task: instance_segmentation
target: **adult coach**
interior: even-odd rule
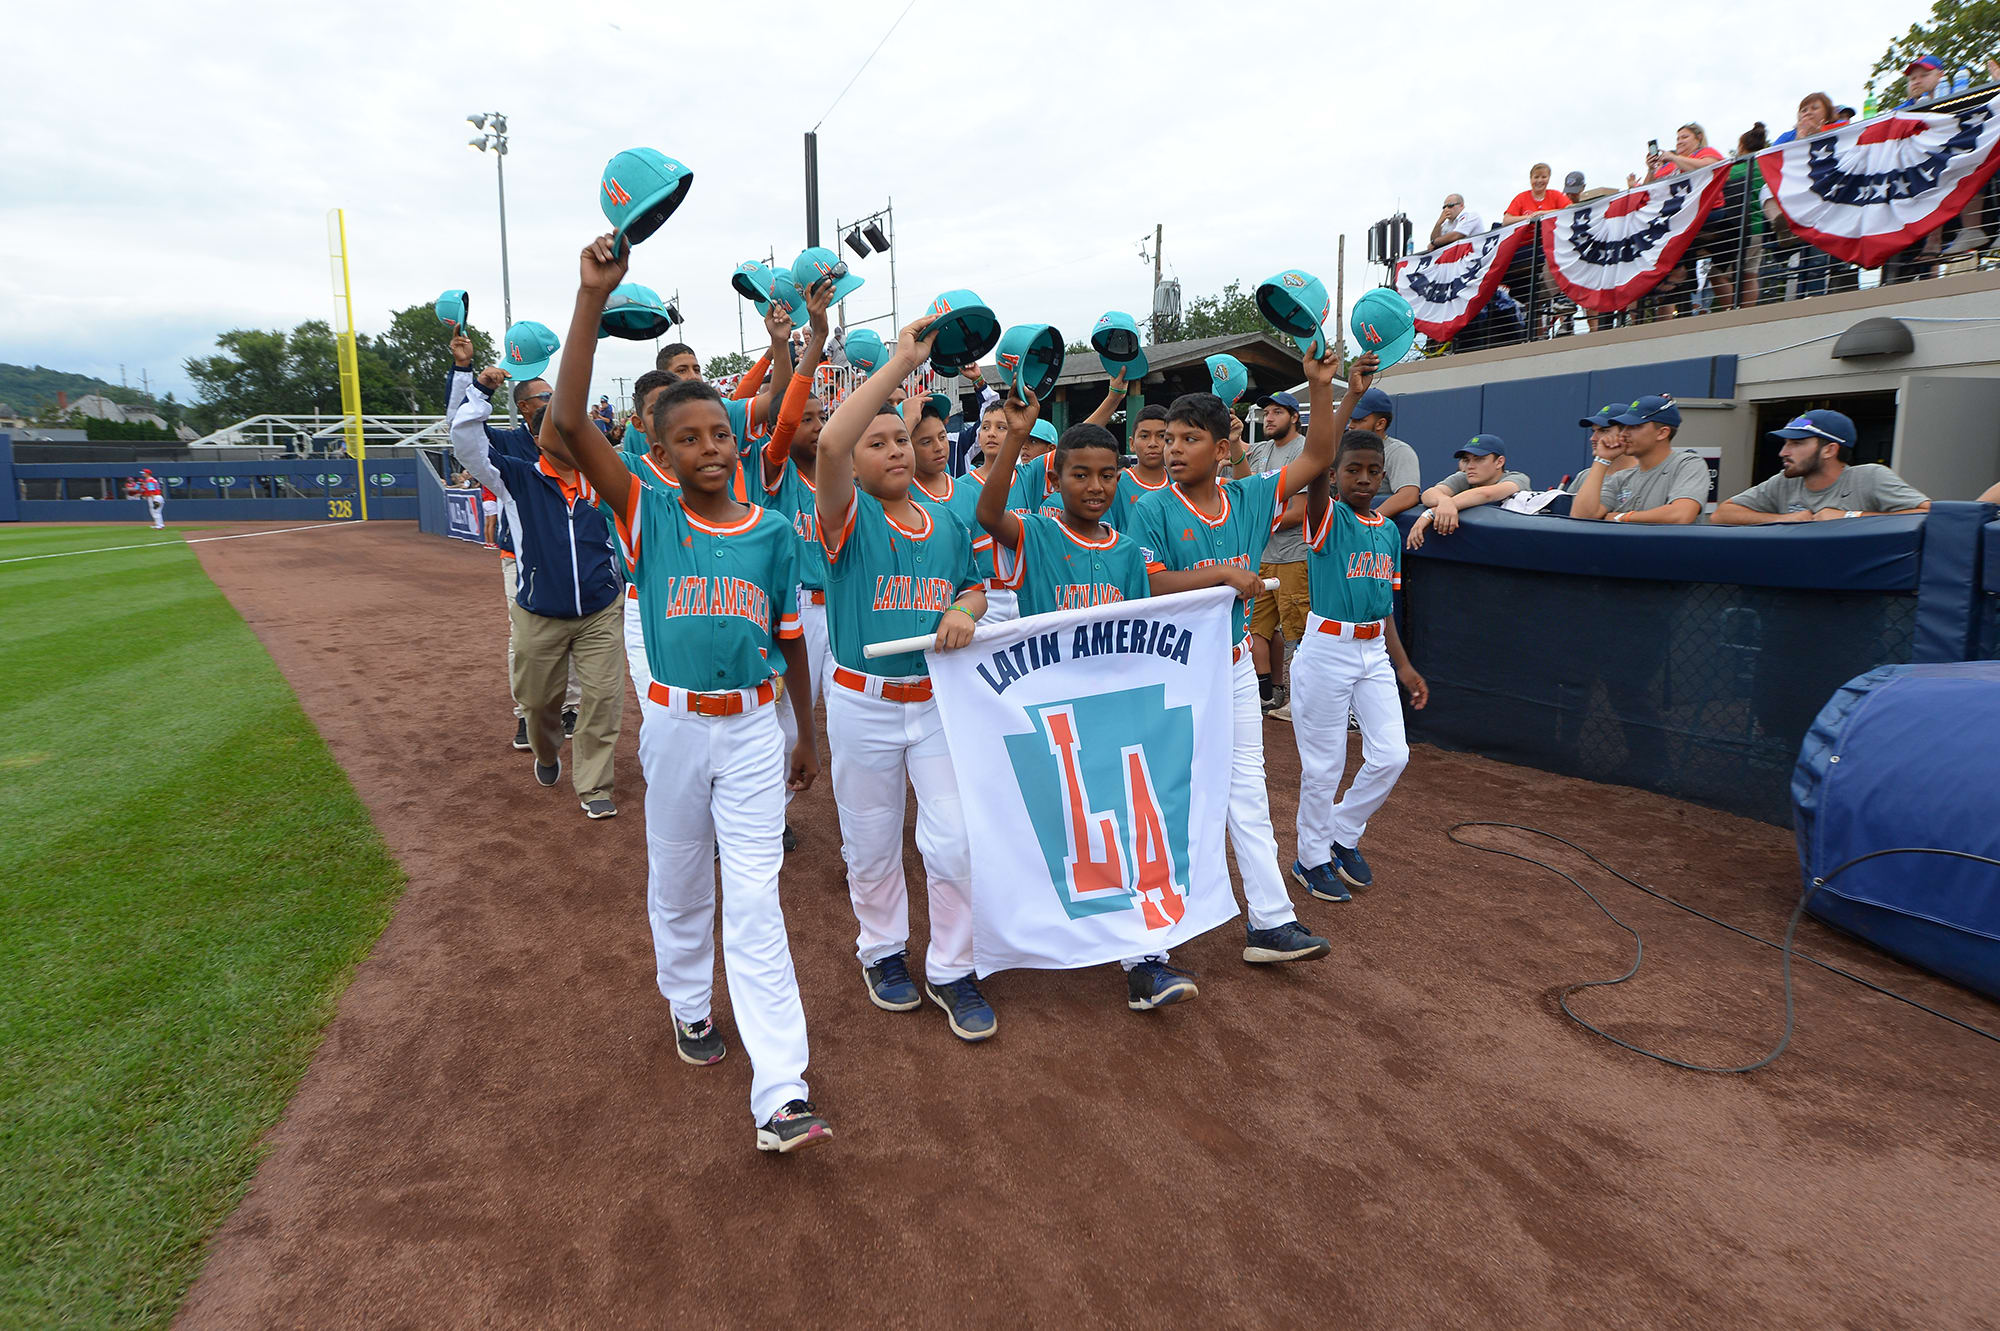
[[[1295,648],[1302,642],[1310,603],[1301,505],[1282,517],[1261,554],[1259,577],[1279,582],[1275,592],[1257,595],[1253,603],[1248,629],[1262,712],[1268,715],[1279,712],[1288,702],[1285,665],[1287,644]],[[1304,448],[1299,401],[1292,393],[1282,391],[1256,400],[1262,411],[1262,437],[1247,449],[1244,476],[1280,470],[1300,456]]]
[[[614,816],[613,759],[625,692],[621,589],[610,528],[596,505],[586,500],[576,471],[545,452],[532,464],[487,441],[482,429],[491,412],[491,395],[503,385],[503,371],[491,366],[475,379],[452,423],[453,446],[462,466],[489,488],[506,495],[515,526],[520,581],[511,612],[515,645],[511,676],[514,695],[525,712],[537,783],[552,787],[561,775],[560,748],[563,738],[560,711],[565,670],[573,665],[583,691],[573,741],[573,782],[583,809],[592,820]],[[530,424],[539,426],[546,407],[538,408]]]
[[[1850,465],[1847,461],[1858,437],[1855,425],[1847,415],[1833,410],[1812,410],[1796,418],[1771,434],[1784,441],[1780,449],[1782,471],[1720,504],[1710,520],[1717,525],[1754,525],[1813,521],[1883,515],[1927,513],[1930,500],[1889,468],[1878,464]]]

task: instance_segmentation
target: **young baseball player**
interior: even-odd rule
[[[1409,690],[1414,709],[1427,705],[1427,683],[1409,664],[1393,620],[1393,591],[1400,586],[1400,534],[1396,524],[1371,509],[1387,472],[1383,438],[1372,432],[1352,428],[1344,433],[1333,471],[1334,502],[1328,503],[1329,481],[1321,475],[1308,490],[1306,539],[1310,605],[1304,639],[1293,659],[1293,721],[1302,767],[1293,878],[1316,898],[1338,902],[1350,900],[1349,887],[1370,887],[1373,876],[1358,847],[1368,820],[1386,799],[1409,758],[1397,684]],[[1365,759],[1344,797],[1334,803],[1345,763],[1349,711],[1359,720]],[[1307,366],[1316,417],[1330,398],[1331,366],[1323,362]]]
[[[981,489],[976,516],[993,544],[997,584],[1016,592],[1022,616],[1150,597],[1151,593],[1145,555],[1136,538],[1113,529],[1105,519],[1116,496],[1122,456],[1116,438],[1102,425],[1085,422],[1063,431],[1051,459],[1063,508],[1058,514],[1013,512],[1006,507],[1016,462],[1036,420],[1038,405],[1030,394],[1026,400],[1011,397],[1005,405],[1008,428]],[[1198,991],[1191,976],[1168,965],[1167,952],[1125,958],[1128,1009],[1146,1011],[1194,998]]]
[[[907,424],[887,403],[893,391],[929,357],[934,339],[905,327],[885,369],[853,389],[820,432],[815,502],[827,565],[828,618],[834,667],[827,695],[828,730],[850,896],[859,926],[857,951],[872,1002],[890,1012],[915,1009],[926,995],[946,1011],[951,1030],[965,1041],[985,1040],[997,1029],[995,1015],[973,979],[970,856],[959,793],[922,651],[871,659],[863,651],[869,643],[931,634],[939,652],[967,644],[986,603],[967,528],[947,511],[915,502],[911,493],[912,457]],[[931,932],[921,993],[907,970],[908,893],[902,864],[906,777],[917,798],[916,842],[926,870]]]
[[[1334,446],[1377,363],[1373,353],[1358,359],[1340,410],[1315,410],[1301,455],[1280,470],[1246,478],[1221,478],[1222,467],[1232,457],[1231,412],[1215,394],[1181,395],[1168,409],[1167,459],[1173,485],[1140,501],[1135,532],[1145,550],[1154,595],[1225,585],[1239,593],[1233,612],[1235,745],[1230,780],[1228,831],[1242,877],[1248,917],[1244,959],[1255,964],[1318,959],[1330,952],[1330,943],[1300,927],[1279,870],[1264,773],[1261,709],[1246,634],[1248,605],[1263,589],[1255,569],[1266,542],[1284,514],[1287,500],[1331,464]],[[1309,372],[1331,374],[1331,361],[1307,362]]]
[[[805,789],[818,769],[806,707],[808,672],[796,618],[797,539],[781,515],[737,501],[732,490],[740,462],[735,432],[717,390],[698,380],[675,383],[653,394],[648,432],[668,458],[679,486],[663,485],[648,464],[633,472],[589,421],[585,408],[595,334],[606,298],[625,274],[626,262],[608,234],[584,248],[571,346],[559,373],[550,420],[599,500],[611,506],[639,598],[651,681],[641,704],[640,758],[647,782],[648,904],[661,991],[671,1003],[678,1056],[693,1065],[713,1064],[726,1049],[709,1016],[713,983],[714,883],[710,846],[721,851],[724,970],[740,1035],[752,1064],[751,1104],[758,1150],[785,1152],[830,1139],[830,1129],[808,1099],[806,1029],[778,895],[785,789]],[[787,761],[775,710],[772,650],[781,655],[801,738]]]
[[[136,487],[139,496],[145,500],[153,529],[164,529],[164,489],[161,483],[149,469],[143,469]]]
[[[1138,503],[1147,495],[1163,490],[1172,482],[1165,465],[1166,427],[1166,408],[1149,404],[1141,409],[1131,428],[1129,446],[1136,463],[1120,473],[1117,496],[1108,520],[1121,531],[1133,531]]]

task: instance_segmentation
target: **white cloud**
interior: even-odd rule
[[[14,63],[0,141],[0,358],[114,375],[120,362],[186,394],[180,363],[229,326],[281,327],[331,314],[324,213],[346,208],[359,326],[380,329],[391,309],[460,285],[472,290],[476,323],[498,332],[501,301],[493,159],[465,149],[467,111],[509,113],[508,210],[515,315],[566,329],[579,247],[605,226],[595,199],[599,169],[617,149],[645,143],[686,161],[697,177],[686,207],[636,254],[632,278],[682,300],[688,338],[705,356],[736,347],[739,305],[726,280],[737,261],[803,246],[802,137],[895,17],[894,7],[342,4],[313,11],[264,4],[131,4],[33,7],[9,17],[10,48],[53,57]],[[1074,339],[1107,307],[1145,313],[1151,274],[1136,245],[1164,222],[1166,264],[1189,298],[1298,264],[1333,282],[1336,236],[1348,235],[1348,300],[1381,276],[1363,263],[1366,226],[1402,205],[1423,234],[1450,190],[1495,218],[1538,158],[1609,185],[1637,166],[1645,142],[1693,118],[1725,149],[1756,118],[1779,131],[1806,90],[1857,103],[1872,59],[1925,7],[1828,0],[1811,14],[1699,0],[1656,12],[1600,7],[1585,24],[1548,8],[1447,3],[1418,11],[1271,3],[1125,5],[1027,0],[1001,8],[921,0],[821,128],[822,228],[897,201],[897,271],[905,315],[942,289],[972,285],[1007,322],[1053,322]],[[600,343],[599,389],[650,367],[651,344]],[[849,317],[887,312],[888,261],[856,263],[868,281]]]

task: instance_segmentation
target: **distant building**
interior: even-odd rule
[[[85,394],[69,405],[68,411],[71,416],[100,420],[150,424],[162,429],[168,428],[166,421],[156,413],[142,406],[123,406],[100,394]]]

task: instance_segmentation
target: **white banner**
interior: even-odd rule
[[[1863,268],[1874,268],[1958,215],[1995,171],[2000,122],[1990,101],[1953,113],[1899,111],[1784,145],[1759,156],[1756,166],[1792,230],[1822,251]]]
[[[1222,850],[1232,750],[1231,589],[1217,588],[1032,617],[980,629],[969,647],[927,658],[961,793],[971,848],[975,965],[979,976],[1014,967],[1073,969],[1163,951],[1236,916],[1238,908]]]

